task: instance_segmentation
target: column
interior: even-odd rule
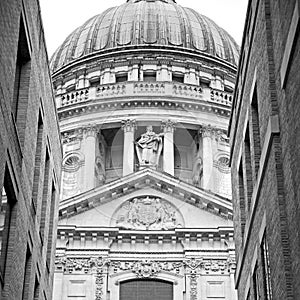
[[[88,126],[84,128],[83,129],[83,151],[85,159],[84,170],[84,189],[87,190],[93,189],[95,186],[95,170],[96,148],[96,142],[98,130],[98,126]]]
[[[124,132],[124,137],[123,158],[123,176],[125,176],[129,174],[134,172],[134,137],[135,125],[135,120],[125,120],[123,121],[122,122],[122,128]]]
[[[203,162],[203,170],[202,183],[202,187],[207,190],[213,190],[213,153],[212,144],[213,128],[209,125],[201,127],[200,132],[202,136],[202,140]]]
[[[166,172],[174,176],[174,132],[175,122],[171,121],[172,120],[162,121],[162,128],[164,131],[164,135],[163,156],[163,168],[164,172]]]

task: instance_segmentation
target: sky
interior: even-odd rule
[[[40,0],[41,9],[46,42],[49,59],[54,52],[63,42],[68,35],[87,20],[95,15],[99,14],[109,7],[118,6],[125,3],[127,0],[44,0]],[[241,45],[247,6],[248,0],[176,0],[177,4],[186,7],[192,8],[198,12],[210,18],[221,27],[225,29],[236,41],[240,45]]]

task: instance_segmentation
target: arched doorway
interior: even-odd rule
[[[125,281],[120,283],[120,300],[173,300],[173,283],[161,280],[145,279],[136,279],[132,280]]]

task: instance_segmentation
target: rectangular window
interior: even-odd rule
[[[41,217],[40,222],[40,232],[42,240],[43,243],[45,236],[45,229],[47,213],[49,188],[50,167],[50,159],[48,149],[46,149],[45,165],[44,174],[43,192],[42,197]]]
[[[116,74],[116,83],[119,83],[128,81],[128,74],[126,73],[127,74],[123,73],[125,74]]]
[[[246,220],[246,215],[245,196],[244,181],[242,164],[240,163],[238,175],[238,181],[239,187],[238,185],[239,193],[239,197],[240,215],[240,224],[241,228],[242,242],[244,241],[244,236]]]
[[[39,182],[41,163],[42,148],[43,136],[43,122],[42,118],[41,113],[39,113],[38,126],[36,140],[35,162],[34,167],[33,191],[32,198],[32,206],[35,213],[36,213],[39,187]]]
[[[175,82],[184,83],[184,75],[182,74],[174,74],[173,72],[172,77],[172,81]]]
[[[5,171],[4,182],[3,188],[0,195],[0,251],[0,280],[3,284],[4,280],[5,270],[6,265],[7,253],[11,229],[12,215],[13,206],[14,206],[16,202],[16,198],[13,186],[9,172],[6,165]]]
[[[251,104],[251,120],[252,124],[251,128],[252,130],[253,146],[252,144],[253,150],[253,162],[254,160],[253,166],[253,170],[254,178],[256,180],[259,167],[259,164],[261,153],[260,130],[259,117],[258,103],[257,92],[257,88],[255,84]]]
[[[246,195],[246,204],[247,202],[246,208],[248,216],[249,216],[251,207],[251,199],[253,191],[252,169],[251,152],[250,143],[249,126],[247,126],[244,142],[244,171],[245,169],[244,178],[244,179],[246,191],[245,197]]]
[[[156,72],[144,72],[143,76],[143,80],[147,82],[155,82],[156,80]]]
[[[260,248],[262,264],[263,272],[264,289],[265,299],[270,300],[272,299],[272,292],[271,281],[270,270],[269,253],[268,246],[266,238],[266,235],[263,236]]]
[[[54,229],[54,220],[55,214],[56,196],[56,192],[55,187],[53,182],[52,185],[51,201],[50,206],[50,216],[49,223],[48,238],[47,257],[46,263],[48,267],[49,271],[50,269],[51,263],[52,249],[54,250],[52,246],[53,241]]]
[[[20,19],[19,33],[17,54],[15,74],[14,87],[13,99],[12,104],[12,110],[13,118],[15,122],[18,129],[18,132],[21,145],[25,144],[24,143],[25,132],[26,124],[26,119],[28,102],[29,92],[30,79],[31,67],[31,62],[30,53],[24,21],[22,15]]]
[[[29,299],[29,292],[31,287],[30,276],[31,278],[32,262],[32,256],[28,245],[27,244],[26,258],[24,272],[23,285],[23,289],[22,298],[23,300],[28,299]]]
[[[34,293],[34,300],[38,300],[41,298],[39,297],[40,291],[40,287],[39,282],[36,276],[35,280]]]

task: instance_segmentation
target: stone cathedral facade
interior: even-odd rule
[[[226,132],[230,113],[239,50],[233,39],[210,19],[188,8],[184,8],[172,0],[128,0],[123,5],[111,8],[90,19],[70,35],[51,58],[51,66],[63,144],[62,189],[60,207],[53,296],[55,300],[80,299],[138,300],[142,299],[183,300],[218,299],[235,300],[234,279],[235,268],[229,159],[230,153]]]

